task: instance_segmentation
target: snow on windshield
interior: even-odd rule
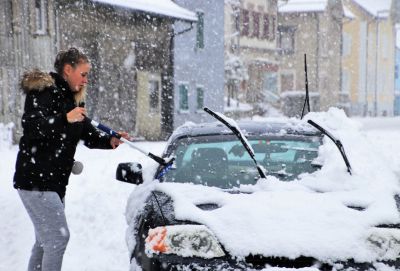
[[[130,198],[127,210],[128,223],[132,221],[144,199],[144,194],[148,195],[153,189],[166,193],[173,199],[176,219],[191,221],[205,225],[211,230],[229,253],[237,257],[244,257],[250,254],[258,254],[293,258],[303,255],[317,258],[321,260],[343,260],[352,257],[357,261],[368,261],[389,256],[366,241],[382,233],[371,227],[378,225],[400,223],[394,195],[400,192],[400,188],[395,175],[387,166],[384,159],[370,149],[370,143],[360,131],[360,124],[346,117],[342,110],[332,108],[326,113],[309,113],[303,120],[312,119],[342,141],[353,170],[353,175],[349,175],[342,157],[333,142],[327,138],[319,149],[319,157],[324,165],[321,170],[308,174],[300,175],[300,179],[292,182],[282,182],[271,176],[266,180],[260,180],[254,185],[242,185],[240,189],[243,193],[229,194],[217,188],[190,184],[164,183],[147,182],[141,188],[134,191]],[[203,211],[195,206],[204,203],[214,203],[221,207],[212,211]],[[130,248],[135,244],[130,238]]]

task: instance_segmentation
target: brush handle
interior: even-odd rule
[[[121,139],[121,135],[116,132],[110,128],[89,118],[87,117],[86,117],[90,122],[92,125],[104,132],[110,135],[119,139]]]

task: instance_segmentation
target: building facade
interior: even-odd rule
[[[19,81],[24,71],[37,67],[44,69],[51,69],[56,51],[56,23],[54,11],[54,0],[47,0],[45,7],[41,6],[41,1],[26,1],[11,0],[2,2],[0,9],[0,111],[0,122],[5,123],[14,122],[15,126],[14,140],[21,136],[21,127],[20,120],[23,110],[24,96],[19,89]]]
[[[390,10],[394,7],[391,0],[380,1],[380,5],[372,4],[368,1],[356,0],[344,0],[344,5],[356,16],[351,22],[345,23],[343,28],[344,42],[344,51],[343,76],[344,88],[350,93],[351,105],[351,111],[353,115],[372,116],[393,116],[394,92],[395,42],[395,22],[390,14],[396,14]]]
[[[241,110],[238,105],[235,109],[235,104],[243,103],[249,105],[249,114],[260,113],[265,113],[269,106],[276,106],[279,102],[279,61],[277,51],[277,37],[276,33],[277,25],[277,14],[278,0],[267,1],[259,0],[226,0],[224,9],[225,17],[225,93],[226,98],[225,103],[225,107],[234,110]]]
[[[224,15],[223,11],[224,5],[224,0],[176,0],[175,2],[181,6],[195,12],[197,16],[197,22],[191,26],[187,23],[180,22],[176,22],[174,26],[175,35],[174,40],[174,58],[173,62],[174,72],[174,87],[175,91],[174,100],[174,127],[178,127],[188,121],[197,123],[214,120],[202,108],[206,106],[219,112],[223,112],[224,84],[224,42],[223,38],[224,28]]]
[[[394,114],[395,116],[399,116],[400,114],[400,45],[399,45],[397,46],[396,47],[396,55],[395,74],[395,93],[394,110]]]
[[[88,112],[90,116],[116,129],[123,129],[149,139],[161,139],[173,128],[163,126],[165,118],[172,118],[171,108],[172,100],[167,98],[173,95],[172,83],[171,60],[172,25],[175,20],[196,21],[195,14],[178,6],[170,1],[166,1],[167,8],[162,9],[157,1],[150,1],[144,8],[133,1],[117,6],[114,1],[104,0],[59,1],[53,0],[31,0],[25,1],[7,0],[0,8],[1,15],[6,19],[0,21],[0,96],[1,94],[0,122],[14,122],[20,131],[19,119],[21,115],[24,96],[19,90],[18,81],[24,71],[35,67],[48,71],[52,70],[55,55],[59,50],[74,46],[83,49],[90,57],[92,65],[87,101]]]
[[[308,88],[312,96],[311,111],[325,110],[333,106],[347,109],[347,96],[341,92],[341,56],[343,8],[340,0],[330,0],[314,2],[296,0],[298,1],[289,1],[279,7],[278,32],[278,41],[281,58],[281,70],[280,74],[281,95],[284,99],[283,110],[287,116],[291,116],[300,114],[304,101],[304,93],[306,88],[305,79],[305,54],[307,61]]]

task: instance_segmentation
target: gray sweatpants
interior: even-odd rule
[[[36,241],[32,249],[30,260],[29,259],[28,271],[57,271],[61,270],[63,257],[69,238],[69,232],[64,211],[64,204],[56,192],[50,192],[18,190],[19,195],[33,223]]]

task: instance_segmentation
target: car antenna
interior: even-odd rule
[[[339,150],[342,156],[347,168],[348,173],[351,175],[352,175],[352,169],[349,161],[347,157],[343,146],[340,140],[335,138],[332,134],[330,134],[327,130],[323,128],[312,120],[310,120],[306,121],[317,129],[322,133],[332,140]]]
[[[265,169],[256,162],[254,151],[248,143],[247,139],[246,138],[240,130],[240,129],[237,125],[230,123],[229,122],[227,117],[220,113],[215,112],[206,107],[204,107],[204,111],[205,111],[219,121],[229,128],[239,139],[242,144],[254,162],[261,178],[266,178],[266,176]]]
[[[310,109],[309,97],[308,80],[307,65],[307,61],[306,54],[304,54],[304,63],[305,81],[305,88],[306,92],[304,104],[302,110],[301,119],[303,119],[305,111],[305,108],[307,104],[307,106],[308,112],[312,111]]]

